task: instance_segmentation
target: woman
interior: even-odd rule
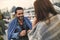
[[[53,6],[49,0],[37,0],[34,2],[35,14],[35,18],[33,26],[34,26],[34,27],[28,35],[30,40],[60,40],[60,21],[58,17],[59,15],[58,14],[53,7]]]

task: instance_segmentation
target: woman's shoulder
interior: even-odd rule
[[[40,26],[46,25],[45,24],[45,22],[39,22],[35,25]]]
[[[42,27],[47,26],[45,22],[38,22],[36,25],[37,29],[41,29]]]
[[[59,20],[60,20],[60,14],[58,14],[56,15]]]

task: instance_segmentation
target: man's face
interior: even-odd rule
[[[17,10],[16,13],[17,11],[16,16],[19,20],[23,20],[24,16],[24,14],[23,10]]]

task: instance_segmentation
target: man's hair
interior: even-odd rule
[[[21,7],[17,7],[15,10],[15,15],[17,12],[17,10],[23,10],[23,8]]]

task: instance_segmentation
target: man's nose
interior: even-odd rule
[[[19,15],[22,16],[23,16],[23,14]]]

